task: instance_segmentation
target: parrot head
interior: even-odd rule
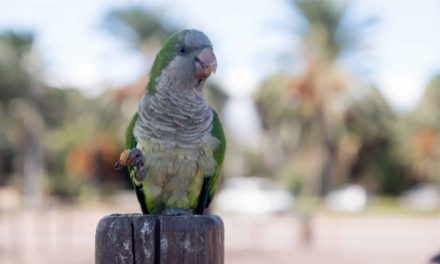
[[[149,92],[156,92],[158,80],[166,80],[174,84],[180,84],[181,89],[192,89],[200,93],[207,78],[216,71],[217,65],[216,57],[214,55],[211,42],[205,34],[196,30],[184,30],[169,37],[155,59],[150,75],[150,80],[148,86]]]

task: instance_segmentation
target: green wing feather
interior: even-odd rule
[[[133,133],[136,122],[138,118],[138,113],[136,112],[133,116],[126,130],[125,135],[125,140],[126,138],[125,144],[125,148],[129,150],[134,149],[137,145],[137,141]],[[141,186],[141,184],[137,181],[135,179],[134,175],[136,171],[132,168],[128,167],[129,174],[132,181],[135,186]]]
[[[156,93],[157,76],[158,77],[163,69],[165,69],[168,64],[173,60],[176,55],[176,45],[179,40],[179,34],[175,33],[167,39],[164,45],[156,57],[150,72],[150,76],[149,81],[147,86],[147,90],[151,95]]]
[[[136,112],[133,116],[126,130],[125,135],[126,142],[125,143],[125,148],[130,150],[131,149],[136,147],[137,146],[137,142],[135,138],[133,133],[136,122],[138,118],[138,113]],[[128,169],[130,177],[135,186],[137,186],[142,185],[137,181],[135,180],[134,175],[136,171],[133,169],[129,167]]]
[[[135,171],[130,168],[128,168],[129,174],[133,184],[134,184],[135,189],[137,197],[141,207],[141,209],[144,214],[148,214],[149,212],[146,203],[145,195],[143,191],[143,185],[134,179],[134,175]],[[125,143],[125,148],[127,149],[131,149],[136,147],[137,145],[137,141],[133,133],[136,122],[138,118],[138,113],[136,112],[133,116],[126,130],[125,135],[126,142]]]
[[[218,116],[216,112],[213,110],[213,116],[214,114],[212,123],[213,127],[211,133],[214,137],[218,139],[220,143],[213,153],[215,159],[217,163],[216,171],[210,176],[205,176],[201,192],[199,198],[198,206],[195,213],[202,214],[204,209],[208,207],[212,200],[215,194],[218,185],[225,153],[226,147],[226,140],[222,126]]]
[[[133,116],[125,132],[125,147],[126,149],[130,149],[136,147],[137,143],[137,142],[133,134],[134,127],[138,118],[138,113],[136,112]]]

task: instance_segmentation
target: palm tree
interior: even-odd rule
[[[33,41],[33,34],[26,32],[17,32],[9,31],[0,33],[0,103],[8,103],[11,99],[24,96],[28,96],[31,89],[31,78],[29,72],[26,70],[30,52]]]
[[[415,110],[406,117],[405,122],[402,122],[400,129],[400,140],[403,144],[400,144],[400,149],[403,156],[409,163],[420,179],[425,180],[439,182],[440,178],[439,170],[440,168],[440,122],[438,116],[440,109],[440,73],[431,80],[428,85],[424,95]]]
[[[377,20],[373,17],[369,17],[355,21],[352,20],[352,1],[316,0],[291,0],[290,2],[293,8],[298,11],[302,19],[303,26],[298,32],[301,37],[303,42],[306,47],[307,54],[311,60],[317,60],[321,63],[325,62],[334,63],[343,56],[354,52],[358,49],[362,39],[362,35],[367,27]]]
[[[353,21],[351,15],[352,7],[351,2],[326,0],[290,0],[291,7],[301,16],[302,26],[294,33],[300,36],[305,65],[305,69],[301,75],[292,79],[288,74],[281,75],[272,80],[272,84],[264,85],[257,93],[257,106],[262,114],[264,123],[272,123],[272,126],[289,140],[294,142],[292,147],[312,142],[313,146],[318,144],[320,150],[316,150],[315,153],[320,153],[319,193],[324,196],[331,187],[338,148],[338,142],[345,129],[343,125],[348,108],[352,106],[354,101],[351,94],[353,79],[338,66],[342,59],[355,53],[361,42],[364,29],[375,20],[371,18]],[[290,159],[287,153],[293,150],[286,149],[289,145],[281,141],[280,145],[283,150],[280,156]],[[273,87],[278,87],[285,86],[277,91],[273,91]],[[267,100],[270,96],[272,100]]]
[[[140,6],[134,6],[124,9],[116,9],[109,12],[104,19],[105,27],[116,36],[124,40],[136,51],[142,51],[146,56],[154,54],[157,48],[164,42],[167,37],[179,29],[171,23],[164,20],[161,16],[160,12],[146,9]]]
[[[0,34],[0,107],[5,108],[9,114],[4,116],[6,127],[0,127],[0,134],[12,134],[12,139],[16,143],[8,146],[8,142],[4,142],[0,148],[5,148],[13,153],[15,152],[14,158],[19,161],[15,163],[21,165],[22,169],[16,169],[23,175],[22,180],[23,185],[24,201],[31,205],[35,205],[39,204],[42,192],[42,179],[44,167],[43,156],[43,148],[41,142],[44,126],[43,116],[38,107],[38,94],[37,90],[38,86],[37,77],[34,71],[30,66],[32,46],[34,38],[32,33],[7,31]]]
[[[362,33],[367,25],[375,20],[369,18],[356,22],[350,20],[352,6],[350,1],[312,0],[292,0],[291,3],[301,16],[305,25],[300,32],[307,61],[306,72],[292,88],[310,110],[317,126],[319,139],[322,149],[322,166],[320,176],[320,194],[325,195],[331,186],[332,174],[332,167],[335,162],[337,147],[338,121],[342,121],[332,114],[332,105],[337,104],[338,99],[346,93],[347,84],[343,74],[337,64],[342,57],[351,53],[355,52],[361,40]]]

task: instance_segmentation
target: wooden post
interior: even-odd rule
[[[206,215],[163,216],[132,214],[114,214],[101,219],[98,224],[96,233],[95,264],[102,264],[114,263],[171,264],[176,263],[183,264],[224,264],[224,239],[223,222],[218,216]]]

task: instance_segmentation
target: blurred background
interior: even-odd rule
[[[113,170],[113,165],[123,148],[124,132],[148,81],[148,72],[154,58],[167,36],[183,28],[196,28],[206,33],[212,40],[219,64],[218,73],[210,79],[205,92],[206,99],[221,115],[229,143],[223,171],[223,181],[211,210],[223,218],[226,229],[226,263],[428,263],[440,250],[440,56],[438,52],[440,45],[440,4],[437,0],[401,1],[289,0],[266,1],[200,0],[172,1],[103,0],[91,1],[20,0],[2,3],[0,11],[0,263],[93,263],[95,226],[103,214],[141,212],[127,176]]]

